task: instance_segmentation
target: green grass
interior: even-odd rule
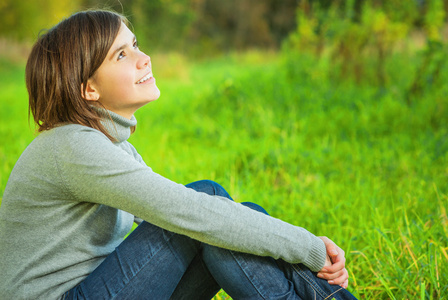
[[[330,79],[328,66],[315,64],[302,58],[287,59],[274,53],[251,52],[246,54],[232,55],[201,62],[191,62],[178,55],[153,55],[154,69],[162,95],[160,99],[137,112],[138,128],[130,140],[153,170],[177,182],[186,183],[200,179],[212,179],[222,184],[237,201],[252,201],[264,206],[271,215],[305,228],[318,235],[327,235],[346,250],[351,279],[349,289],[355,296],[365,299],[448,299],[448,219],[446,210],[448,201],[448,119],[447,88],[441,88],[427,91],[409,105],[404,99],[405,91],[411,82],[415,66],[398,60],[391,68],[392,85],[381,88],[369,85],[359,86],[348,83],[336,83]],[[27,96],[23,81],[23,65],[2,63],[0,70],[0,158],[3,163],[0,173],[0,189],[2,193],[13,164],[33,137],[33,127],[27,124]],[[227,298],[224,292],[216,298]]]

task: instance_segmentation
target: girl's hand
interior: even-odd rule
[[[327,258],[324,266],[322,270],[318,272],[317,276],[320,278],[326,279],[330,284],[339,285],[344,288],[348,288],[348,273],[345,267],[345,252],[340,248],[332,241],[326,237],[319,237],[324,243],[326,247],[327,253]]]

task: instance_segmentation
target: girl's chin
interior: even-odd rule
[[[145,104],[158,100],[160,96],[160,92],[159,94],[153,96],[147,99],[146,103]]]
[[[149,101],[154,101],[158,99],[160,96],[160,91],[156,86],[155,89],[152,94],[151,96],[151,100]]]

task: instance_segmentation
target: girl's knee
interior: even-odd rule
[[[265,209],[259,205],[251,202],[242,202],[241,204],[252,209],[265,214],[268,215],[269,215]]]
[[[199,192],[203,192],[208,194],[211,195],[215,195],[225,197],[230,199],[233,200],[224,188],[219,184],[211,180],[201,180],[186,185],[186,187],[191,188]]]
[[[221,185],[214,181],[210,180],[200,180],[187,184],[186,187],[193,189],[198,192],[202,192],[211,195],[215,195],[225,197],[231,200],[233,200],[227,192]],[[243,202],[241,204],[259,212],[269,215],[265,209],[259,205],[251,202]]]

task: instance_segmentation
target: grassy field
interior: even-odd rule
[[[427,92],[411,103],[405,102],[405,92],[416,69],[412,64],[397,62],[392,85],[380,88],[366,84],[362,87],[348,83],[332,83],[324,66],[314,67],[312,63],[303,59],[288,60],[275,53],[250,52],[199,62],[191,62],[178,55],[153,55],[154,69],[162,95],[160,99],[137,112],[138,128],[130,140],[153,170],[177,182],[186,183],[200,179],[212,179],[222,184],[237,201],[252,201],[264,206],[271,215],[305,228],[318,235],[327,235],[346,250],[351,278],[349,288],[355,296],[365,299],[448,299],[448,219],[446,210],[448,201],[448,90],[444,88]],[[17,158],[34,136],[34,127],[27,122],[27,95],[23,80],[23,64],[9,63],[3,60],[0,67],[0,159],[2,163],[0,174],[0,194],[4,189],[10,172]],[[216,298],[228,298],[222,293]]]

